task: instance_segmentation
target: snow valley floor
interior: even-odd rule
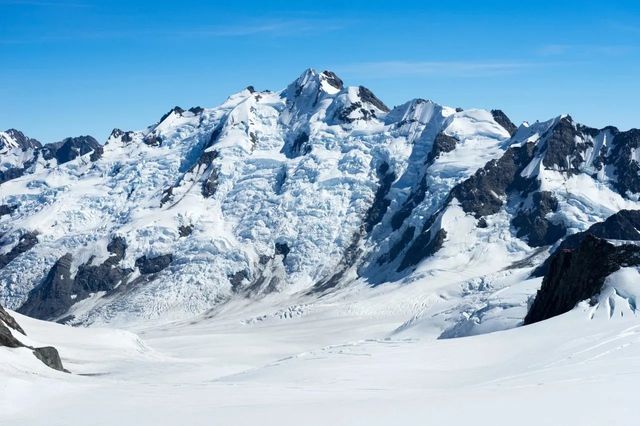
[[[640,325],[632,307],[604,290],[597,305],[582,303],[569,313],[529,326],[510,328],[503,322],[497,327],[509,329],[467,337],[445,339],[423,324],[433,324],[447,308],[445,292],[436,292],[431,300],[415,298],[415,286],[352,290],[310,303],[286,306],[276,299],[230,304],[221,311],[186,322],[142,325],[131,331],[102,328],[78,328],[39,321],[15,313],[31,341],[44,341],[57,347],[70,374],[55,371],[17,351],[0,351],[0,425],[155,425],[174,424],[197,425],[228,424],[365,424],[422,423],[517,425],[562,424],[636,424],[637,383],[640,378]],[[505,300],[517,299],[522,281],[499,289]],[[632,272],[623,269],[618,274],[623,282]]]

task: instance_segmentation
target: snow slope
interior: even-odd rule
[[[46,309],[31,300],[27,312],[38,317],[84,323],[126,322],[151,318],[184,318],[201,313],[235,297],[257,296],[274,291],[288,293],[324,290],[343,283],[366,256],[374,256],[391,231],[384,222],[386,213],[398,207],[425,175],[422,164],[429,158],[433,172],[428,174],[431,194],[419,214],[430,214],[452,186],[504,151],[509,134],[486,110],[458,111],[419,99],[390,110],[365,87],[346,87],[334,73],[308,70],[282,92],[257,92],[251,87],[235,94],[218,108],[185,110],[175,107],[156,124],[138,133],[115,130],[100,152],[80,156],[63,164],[45,164],[2,184],[0,202],[15,209],[0,219],[4,253],[10,253],[27,234],[37,238],[37,243],[0,269],[0,301],[17,310],[28,301],[30,291],[40,285],[56,262],[68,253],[72,259],[67,274],[73,278],[83,268],[102,265],[111,255],[107,247],[115,237],[126,240],[126,251],[117,265],[125,278],[97,288],[70,288],[67,295],[59,295],[55,309]],[[141,260],[161,257],[171,258],[170,264],[148,276],[139,268]],[[456,146],[433,159],[434,141],[439,133],[458,140]]]
[[[419,421],[459,424],[633,424],[637,420],[635,388],[640,368],[640,328],[635,311],[621,306],[611,317],[603,302],[613,294],[638,297],[637,269],[622,269],[607,280],[608,291],[598,306],[583,304],[566,314],[534,325],[458,339],[440,339],[428,328],[410,328],[397,332],[401,313],[355,310],[351,303],[365,307],[366,299],[343,297],[310,307],[299,306],[300,315],[291,314],[295,309],[277,311],[278,303],[264,299],[254,304],[231,302],[215,318],[140,327],[137,331],[142,340],[129,333],[94,328],[75,328],[43,322],[16,315],[30,336],[47,338],[59,348],[65,364],[78,375],[33,369],[15,362],[15,353],[0,349],[2,372],[0,407],[0,422],[14,425],[137,424],[277,424],[290,421],[311,424],[367,424],[412,423]],[[385,291],[386,298],[398,302],[403,299],[397,292]]]

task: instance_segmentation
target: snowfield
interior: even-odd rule
[[[139,327],[135,334],[109,329],[77,328],[38,321],[15,314],[29,336],[58,346],[65,366],[74,374],[58,373],[15,351],[0,347],[0,423],[15,425],[98,425],[131,424],[143,425],[278,424],[290,422],[309,424],[379,424],[429,422],[496,425],[585,424],[631,425],[637,421],[636,392],[640,371],[640,326],[636,312],[618,301],[612,311],[603,299],[596,307],[583,304],[566,314],[534,325],[463,338],[439,339],[434,327],[401,326],[401,311],[377,311],[377,301],[348,293],[315,304],[279,308],[276,301],[228,306],[214,318]],[[629,290],[637,296],[637,269],[616,272],[607,282],[607,301],[613,293],[629,300]],[[384,289],[384,296],[399,305],[410,304],[406,288]],[[518,284],[503,289],[503,293],[517,293]]]

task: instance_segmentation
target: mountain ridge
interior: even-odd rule
[[[0,261],[0,302],[31,316],[78,324],[198,315],[235,297],[261,297],[271,293],[320,295],[358,283],[377,284],[417,280],[439,271],[469,270],[460,274],[461,281],[507,268],[625,208],[639,209],[637,194],[640,190],[636,149],[640,143],[635,129],[623,133],[612,127],[593,129],[577,123],[568,115],[516,127],[501,110],[459,110],[417,98],[390,109],[364,86],[346,86],[334,72],[308,70],[281,92],[257,91],[252,86],[230,97],[217,108],[173,108],[156,123],[141,131],[114,130],[103,146],[90,137],[69,138],[58,144],[27,147],[32,156],[15,163],[23,172],[2,182],[0,230],[4,266]],[[27,152],[15,142],[11,149]]]

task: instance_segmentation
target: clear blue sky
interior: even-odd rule
[[[515,121],[545,119],[567,111],[580,121],[596,127],[612,124],[621,128],[640,127],[640,2],[636,1],[398,1],[219,1],[0,0],[0,129],[14,127],[47,143],[71,135],[90,134],[104,141],[112,128],[139,129],[151,124],[173,106],[215,106],[231,94],[250,84],[259,89],[282,89],[308,67],[334,70],[349,85],[365,85],[391,106],[419,96],[447,105],[464,107],[501,108]]]

